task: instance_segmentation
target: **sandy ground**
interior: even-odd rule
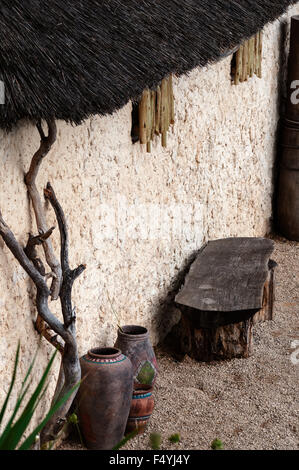
[[[225,449],[249,449],[254,450],[265,449],[299,449],[299,412],[298,394],[299,372],[299,342],[297,348],[298,365],[292,363],[292,342],[299,339],[299,244],[275,237],[275,251],[272,257],[278,264],[276,271],[276,287],[275,320],[254,326],[254,354],[248,359],[239,359],[209,364],[196,362],[187,357],[181,362],[177,362],[160,348],[156,350],[159,367],[159,375],[155,390],[155,409],[146,432],[128,443],[123,449],[137,450],[150,449],[149,436],[151,432],[159,432],[162,436],[161,449],[202,449],[210,449],[211,442],[216,438],[222,439]],[[175,444],[170,443],[168,437],[174,433],[180,433],[182,442]],[[71,442],[65,442],[59,449],[78,449],[82,447]]]

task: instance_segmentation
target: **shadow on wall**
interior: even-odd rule
[[[179,309],[175,305],[174,299],[184,282],[184,280],[189,271],[192,264],[203,247],[198,250],[193,251],[185,260],[180,271],[172,279],[166,289],[168,293],[165,297],[158,300],[154,306],[154,312],[155,310],[154,318],[155,326],[159,336],[158,340],[158,344],[161,344],[174,325],[178,323],[181,315]]]

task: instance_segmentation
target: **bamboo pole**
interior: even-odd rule
[[[169,78],[170,90],[170,124],[174,125],[175,114],[174,105],[174,101],[173,84],[173,78],[172,73]]]
[[[251,77],[250,76],[250,39],[248,39],[247,44],[248,49],[247,52],[248,56],[247,61],[247,78]]]
[[[161,124],[162,142],[162,146],[165,147],[167,146],[167,131],[168,109],[168,93],[167,95],[168,88],[167,79],[163,79],[161,85]]]
[[[147,97],[147,101],[146,124],[146,138],[147,148],[147,152],[151,152],[151,142],[152,122],[152,92],[149,90]]]
[[[166,131],[162,133],[162,137],[161,144],[162,142],[162,147],[166,148],[167,146],[167,133]]]
[[[149,90],[147,89],[143,92],[139,105],[139,139],[141,144],[146,144],[147,142],[147,106]]]
[[[256,68],[256,61],[257,57],[256,52],[256,39],[257,35],[255,35],[253,39],[253,74],[255,74]]]
[[[248,49],[247,54],[248,54],[247,67],[247,78],[249,78],[250,74],[250,40],[247,40],[247,45]]]
[[[254,72],[257,76],[258,72],[259,62],[259,35],[258,33],[255,37],[255,51],[254,53],[255,57],[254,68]]]
[[[152,90],[149,94],[148,104],[147,111],[147,152],[150,153],[152,149],[152,144],[151,142],[153,139],[155,129],[155,125],[156,97],[156,92]]]
[[[253,77],[254,71],[254,51],[255,39],[254,37],[249,40],[249,76],[252,77]]]
[[[171,106],[170,89],[170,81],[168,76],[166,80],[167,88],[167,108],[166,123],[166,127],[167,131],[169,130],[171,117],[170,118],[171,110]]]
[[[157,87],[156,96],[156,107],[155,127],[155,132],[158,136],[160,134],[161,130],[161,87],[159,86]]]
[[[261,78],[262,78],[262,64],[263,46],[263,33],[261,30],[259,33],[259,58],[258,73],[258,77]]]
[[[248,41],[245,41],[244,45],[243,46],[243,51],[242,70],[242,80],[243,82],[247,80],[248,76]]]
[[[152,94],[152,109],[153,121],[152,138],[154,135],[155,124],[156,114],[156,98],[157,94],[156,91],[153,91]]]
[[[243,46],[242,44],[236,53],[235,57],[236,59],[236,63],[235,70],[234,81],[235,85],[237,85],[241,82],[243,81],[242,71],[243,55]]]
[[[146,115],[146,142],[148,143],[151,139],[152,118],[152,111],[151,106],[152,102],[151,97],[151,92],[150,89],[147,95],[147,101],[146,110],[147,108]]]
[[[156,121],[156,95],[157,95],[156,91],[152,91],[151,94],[151,104],[152,118],[151,135],[151,140],[153,140],[155,131]]]

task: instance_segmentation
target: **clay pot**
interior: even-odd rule
[[[158,372],[156,359],[153,348],[150,341],[148,330],[142,326],[132,325],[127,325],[118,329],[118,335],[115,347],[119,348],[125,355],[129,357],[133,365],[134,385],[134,389],[142,389],[146,386],[153,386],[156,380],[157,372]]]
[[[110,450],[123,439],[131,404],[133,389],[133,377],[131,361],[119,349],[113,348],[98,348],[91,350],[84,356],[80,360],[83,380],[78,392],[78,412],[80,425],[86,445],[89,449],[98,450]]]
[[[139,434],[143,433],[146,427],[154,408],[154,399],[152,395],[153,388],[149,386],[139,390],[134,390],[133,395],[130,412],[127,424],[126,430],[126,434],[130,433],[137,429]]]

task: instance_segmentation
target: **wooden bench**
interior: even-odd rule
[[[179,354],[187,354],[197,360],[204,361],[227,359],[238,357],[248,358],[252,351],[252,327],[258,322],[273,319],[274,285],[274,272],[276,263],[269,258],[274,248],[274,244],[271,240],[263,238],[228,238],[209,242],[201,249],[188,274],[185,279],[184,285],[176,296],[175,301],[182,314],[181,321],[175,328],[175,333],[172,337],[172,348],[176,349]]]

